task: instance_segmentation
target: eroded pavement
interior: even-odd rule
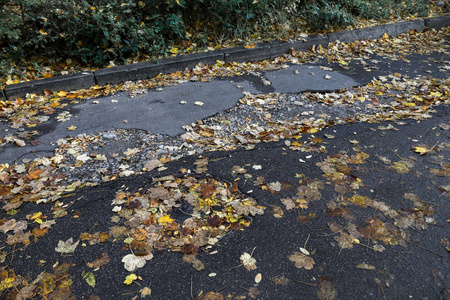
[[[0,288],[5,298],[90,299],[108,298],[199,299],[314,299],[446,299],[450,297],[448,176],[449,126],[448,29],[349,44],[338,44],[304,53],[292,53],[268,62],[205,66],[140,82],[73,92],[53,91],[3,104],[0,192],[3,201],[0,224],[2,238]]]

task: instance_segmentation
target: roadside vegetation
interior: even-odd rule
[[[294,38],[300,34],[317,33],[366,24],[381,23],[448,12],[448,4],[444,1],[416,0],[412,1],[392,0],[282,0],[278,1],[260,0],[170,0],[166,1],[152,0],[79,0],[49,1],[37,0],[0,0],[0,85],[10,84],[90,69],[155,59],[161,57],[243,44],[249,44],[266,40]]]

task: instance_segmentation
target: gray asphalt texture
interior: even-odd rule
[[[350,249],[340,249],[326,225],[337,219],[324,213],[328,201],[318,200],[306,211],[317,215],[305,224],[298,221],[299,211],[285,211],[283,218],[275,218],[270,212],[272,206],[280,206],[280,198],[295,196],[296,191],[283,191],[277,195],[259,189],[243,176],[237,181],[240,192],[250,195],[267,208],[264,215],[254,217],[250,226],[244,230],[231,233],[212,248],[218,252],[213,255],[200,251],[200,259],[206,266],[204,270],[197,271],[181,261],[182,253],[155,251],[155,257],[144,267],[133,272],[145,279],[129,286],[122,284],[126,273],[120,259],[129,252],[122,249],[123,243],[102,243],[94,246],[78,247],[73,255],[62,256],[53,250],[59,240],[76,239],[82,232],[108,231],[110,218],[114,215],[110,204],[117,190],[125,186],[132,192],[149,187],[153,178],[177,173],[180,168],[195,169],[194,162],[199,156],[188,156],[166,165],[168,169],[161,172],[154,170],[144,174],[101,184],[95,187],[79,189],[64,201],[76,200],[69,210],[69,216],[79,210],[81,216],[76,219],[69,217],[58,220],[57,225],[37,243],[16,254],[12,266],[18,274],[27,274],[33,278],[42,271],[51,271],[55,261],[76,263],[70,272],[73,283],[73,294],[79,299],[87,299],[94,294],[103,299],[131,299],[142,286],[150,286],[152,292],[151,299],[191,299],[191,288],[194,298],[201,291],[219,291],[224,295],[247,295],[248,289],[255,286],[260,292],[255,299],[316,299],[319,290],[317,285],[319,277],[331,278],[337,290],[337,299],[449,299],[450,279],[450,260],[441,239],[450,237],[450,225],[447,221],[450,215],[449,200],[438,187],[448,184],[448,177],[431,176],[429,170],[434,158],[430,156],[418,156],[412,171],[405,174],[397,174],[384,166],[376,157],[385,156],[394,161],[401,157],[412,156],[411,148],[418,144],[412,140],[429,145],[448,143],[449,133],[438,125],[450,123],[449,106],[439,106],[431,119],[423,121],[404,120],[406,124],[397,126],[398,130],[379,130],[378,126],[388,126],[389,122],[376,124],[358,123],[330,127],[316,134],[326,142],[327,154],[290,151],[283,141],[260,144],[252,151],[238,150],[234,151],[203,153],[210,161],[206,175],[230,182],[237,180],[230,170],[234,165],[245,166],[254,177],[263,176],[267,182],[282,182],[297,183],[296,174],[304,174],[308,179],[321,178],[323,172],[315,165],[330,155],[345,152],[352,154],[354,145],[348,141],[358,139],[358,146],[370,155],[370,160],[357,173],[367,186],[372,199],[383,199],[394,209],[405,210],[412,207],[402,198],[405,193],[414,193],[435,208],[436,224],[423,231],[412,231],[412,243],[405,248],[400,246],[386,246],[387,251],[380,253],[355,245]],[[0,148],[1,163],[11,163],[26,157],[34,157],[32,152],[51,153],[55,147],[52,143],[67,135],[67,126],[74,125],[78,127],[72,134],[84,133],[95,134],[115,129],[141,129],[156,134],[176,136],[184,132],[182,127],[233,107],[243,96],[243,92],[260,93],[274,92],[296,94],[306,91],[330,91],[367,84],[373,77],[395,73],[448,78],[448,74],[439,71],[439,67],[448,63],[448,57],[432,53],[428,55],[413,55],[408,57],[409,61],[392,61],[377,56],[381,62],[373,72],[367,72],[354,60],[347,69],[322,61],[312,65],[291,66],[286,69],[238,78],[214,80],[205,83],[187,82],[158,91],[154,90],[131,99],[126,93],[95,99],[100,104],[93,104],[91,100],[67,108],[73,116],[70,121],[63,123],[51,119],[48,126],[40,128],[42,145],[18,148],[8,145]],[[87,270],[86,262],[93,261],[102,251],[109,254],[111,262],[95,273],[97,283],[95,288],[90,287],[81,276],[82,271]],[[306,243],[316,263],[312,270],[298,269],[286,258]],[[242,252],[253,252],[258,268],[252,272],[237,266]],[[382,218],[377,211],[359,210],[356,224],[363,225],[364,220],[374,215]],[[334,194],[333,185],[328,185],[322,192],[322,199],[332,199]],[[36,211],[34,205],[27,204],[19,211],[22,216]],[[273,278],[284,276],[290,280],[286,285],[274,284]],[[360,269],[355,266],[363,262],[375,266],[375,270]],[[257,273],[262,273],[262,281],[257,285],[253,279]],[[334,71],[323,71],[318,65],[332,67]],[[262,170],[253,170],[251,165],[262,165]],[[52,209],[50,205],[41,205],[43,211]],[[441,153],[448,162],[448,150]],[[325,134],[333,134],[335,139],[327,139]],[[272,83],[266,86],[261,78],[268,80]],[[203,102],[202,106],[194,105],[195,100]],[[2,134],[8,129],[2,125]],[[47,261],[41,267],[39,260]]]

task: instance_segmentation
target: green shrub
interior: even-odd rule
[[[150,58],[167,55],[174,44],[203,46],[237,38],[244,39],[255,33],[262,32],[278,37],[276,30],[290,30],[299,25],[299,17],[314,30],[321,30],[333,27],[343,27],[354,24],[357,17],[370,18],[384,18],[394,14],[425,14],[427,0],[416,0],[405,2],[401,0],[203,0],[0,0],[0,59],[11,60],[15,63],[5,63],[11,65],[34,56],[49,57],[53,61],[70,58],[75,61],[79,61],[100,66],[108,65],[111,60],[117,63],[126,63],[131,58],[141,57]],[[0,72],[11,75],[11,68],[2,68]]]

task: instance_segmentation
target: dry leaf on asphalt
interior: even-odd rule
[[[142,267],[145,266],[147,260],[149,260],[153,258],[153,254],[149,253],[148,255],[144,256],[137,256],[133,254],[129,254],[124,257],[123,257],[122,261],[126,270],[132,272],[137,269]]]
[[[295,253],[287,257],[289,258],[288,259],[296,264],[294,265],[298,268],[304,268],[307,270],[311,270],[313,267],[315,263],[313,259],[310,257],[300,252],[296,252]]]
[[[74,243],[73,240],[73,238],[69,238],[66,242],[60,240],[55,248],[55,251],[61,253],[65,254],[66,253],[70,253],[74,252],[80,241],[78,239],[78,241]]]
[[[245,252],[241,255],[240,260],[241,262],[245,268],[249,271],[253,270],[257,268],[256,263],[256,259],[254,259],[251,255],[246,252]]]

